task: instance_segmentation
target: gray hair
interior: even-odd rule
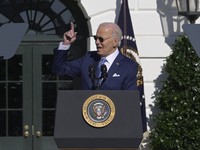
[[[112,33],[113,35],[113,37],[117,37],[119,39],[118,46],[120,46],[122,36],[122,32],[120,28],[117,24],[110,22],[103,22],[105,23],[101,23],[99,26],[99,27],[102,26],[108,26],[113,27]]]

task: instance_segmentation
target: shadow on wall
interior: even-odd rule
[[[176,6],[176,0],[157,0],[157,11],[160,17],[161,26],[162,26],[163,35],[165,38],[165,43],[170,47],[175,43],[175,39],[178,39],[178,36],[184,34],[183,30],[182,29],[182,24],[188,24],[188,22],[184,17],[180,16],[178,16],[178,14]],[[152,95],[151,99],[156,99],[156,97],[162,87],[162,85],[161,81],[165,81],[166,80],[168,75],[167,74],[164,69],[166,63],[165,61],[163,67],[162,65],[162,70],[160,75],[154,80],[155,86],[155,90],[153,94]],[[156,101],[153,102],[153,103],[149,105],[149,107],[151,110],[152,114],[150,114],[147,122],[151,133],[152,128],[157,124],[153,121],[153,116],[158,114],[159,112],[158,108],[156,106],[155,108],[156,102]]]
[[[176,39],[177,39],[179,34],[181,34],[180,25],[180,23],[182,20],[179,21],[177,17],[176,5],[175,0],[157,0],[157,11],[160,17],[160,22],[162,27],[163,35],[165,38],[165,43],[168,44],[169,47],[171,47],[175,40]],[[155,100],[158,93],[159,93],[159,91],[162,87],[162,83],[160,82],[166,80],[167,76],[166,72],[164,70],[164,66],[162,66],[162,70],[160,75],[154,80],[155,86],[155,90],[153,94],[152,95],[151,99],[153,99]],[[151,110],[152,114],[149,115],[148,121],[148,125],[151,131],[155,124],[153,120],[153,116],[158,114],[159,110],[155,106],[155,101],[153,103],[149,105],[149,107]],[[175,23],[177,23],[177,27],[174,27]],[[165,62],[164,63],[165,65]]]
[[[182,29],[182,24],[187,24],[188,22],[184,17],[178,16],[178,14],[176,6],[176,0],[157,0],[157,11],[160,16],[160,20],[164,38],[165,36],[165,43],[170,47],[175,43],[175,39],[178,39],[178,36],[184,34],[183,30]],[[162,85],[161,81],[165,81],[166,80],[168,75],[166,73],[164,70],[164,67],[166,66],[162,66],[162,70],[160,75],[154,80],[155,86],[155,90],[151,98],[154,99],[156,99],[156,97],[162,87]],[[153,121],[153,116],[159,113],[159,111],[155,105],[156,101],[151,105],[149,105],[150,108],[152,113],[149,117],[148,121],[148,125],[150,128],[150,132],[155,125],[155,124]]]
[[[152,95],[151,99],[156,99],[157,94],[158,94],[160,89],[161,89],[162,86],[161,81],[163,81],[167,79],[167,75],[165,71],[164,72],[164,68],[165,64],[162,68],[161,74],[158,77],[158,78],[154,80],[155,86],[154,85],[155,89],[155,90],[153,94]],[[147,123],[149,128],[149,132],[150,134],[153,128],[156,124],[153,120],[154,115],[157,115],[159,112],[158,108],[156,106],[155,108],[156,102],[155,100],[153,103],[149,105],[150,111],[151,109],[151,115],[150,113],[147,119]],[[149,146],[150,140],[151,139],[147,136],[148,137],[144,139],[143,144],[144,145],[141,145],[139,150],[151,150]]]
[[[176,38],[177,40],[178,36],[184,34],[182,28],[182,24],[187,24],[188,22],[184,17],[180,16],[178,16],[178,13],[176,5],[176,0],[157,0],[157,11],[160,17],[161,27],[162,25],[163,35],[165,36],[165,40],[166,44],[168,44],[171,48],[171,44],[173,44]]]
[[[157,79],[154,80],[155,86],[154,85],[155,89],[155,90],[153,94],[152,95],[151,99],[156,99],[156,97],[162,87],[162,85],[161,81],[165,81],[166,80],[168,75],[167,74],[164,69],[165,65],[162,67],[162,70],[160,75],[159,75]],[[150,126],[150,132],[155,125],[155,123],[153,121],[153,116],[158,114],[159,112],[159,110],[157,108],[156,106],[155,108],[156,102],[155,100],[152,105],[151,103],[149,106],[151,110],[152,114],[149,115],[148,124],[149,128]]]

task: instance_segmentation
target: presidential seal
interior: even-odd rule
[[[82,109],[83,116],[86,122],[92,126],[95,127],[103,127],[108,125],[113,119],[115,115],[115,108],[114,104],[110,98],[104,95],[98,94],[97,94],[89,97],[85,102]]]

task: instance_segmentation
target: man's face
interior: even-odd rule
[[[97,54],[98,54],[103,57],[106,57],[111,54],[115,51],[117,47],[116,47],[117,45],[116,40],[118,40],[114,37],[113,39],[112,31],[112,27],[108,26],[100,26],[97,31],[96,36],[97,38],[95,42],[97,49]],[[102,42],[100,38],[103,38],[103,42]]]

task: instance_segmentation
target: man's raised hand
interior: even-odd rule
[[[64,33],[63,38],[63,45],[70,45],[76,40],[76,36],[77,32],[74,32],[74,25],[71,21],[71,30],[68,31]]]

